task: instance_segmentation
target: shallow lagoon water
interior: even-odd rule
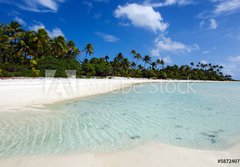
[[[68,101],[54,104],[46,107],[51,111],[43,112],[35,112],[31,111],[10,113],[0,113],[0,158],[23,155],[58,154],[63,154],[78,151],[105,151],[122,150],[130,148],[138,144],[151,141],[183,147],[196,149],[219,150],[227,149],[240,142],[240,83],[196,83],[191,86],[194,89],[188,89],[189,84],[183,83],[176,85],[165,83],[148,84],[138,85],[132,88],[106,94]],[[181,92],[174,90],[175,88],[179,88]]]

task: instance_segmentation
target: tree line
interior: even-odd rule
[[[109,56],[104,56],[99,58],[91,57],[94,53],[94,49],[93,45],[89,43],[81,50],[75,45],[74,41],[70,40],[68,41],[62,36],[50,38],[46,30],[44,29],[39,29],[36,31],[32,31],[24,30],[18,22],[12,22],[8,24],[0,24],[0,77],[16,77],[20,76],[27,77],[45,77],[45,70],[56,70],[56,77],[66,77],[65,70],[76,70],[77,74],[77,77],[91,77],[95,76],[99,77],[116,76],[126,77],[145,78],[168,79],[182,79],[205,80],[232,80],[231,75],[224,75],[222,71],[223,67],[219,65],[207,64],[199,62],[195,64],[193,62],[188,65],[176,66],[178,65],[168,66],[170,65],[165,66],[164,60],[158,59],[155,61],[152,60],[151,56],[147,55],[143,56],[135,50],[131,50],[129,54],[131,54],[131,61],[121,53],[118,53],[111,61]]]

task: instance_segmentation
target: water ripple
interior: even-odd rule
[[[57,104],[48,107],[49,111],[42,112],[37,109],[28,108],[29,111],[24,112],[0,113],[0,158],[4,158],[12,156],[31,154],[63,154],[67,152],[78,151],[93,151],[126,149],[144,141],[158,141],[163,143],[192,148],[203,149],[223,149],[231,146],[240,140],[239,134],[240,132],[239,112],[240,104],[240,93],[232,88],[237,85],[218,86],[217,84],[209,85],[197,84],[199,94],[178,95],[180,94],[149,94],[148,90],[151,90],[148,84],[141,88],[143,94],[136,94],[132,92],[125,94],[120,93],[103,95],[89,98],[83,100]],[[215,96],[216,92],[219,96]],[[223,100],[227,107],[222,102]]]

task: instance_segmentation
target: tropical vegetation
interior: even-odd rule
[[[147,78],[170,79],[182,79],[205,80],[232,80],[231,75],[223,75],[223,67],[218,65],[208,64],[199,62],[196,64],[192,62],[190,65],[181,65],[165,66],[164,60],[158,59],[154,62],[151,56],[147,55],[142,55],[135,50],[131,50],[129,54],[131,55],[132,59],[131,61],[121,53],[118,53],[111,61],[110,56],[97,57],[90,57],[95,54],[94,47],[91,43],[87,43],[83,50],[81,51],[72,40],[67,41],[62,35],[51,39],[45,29],[39,29],[36,31],[28,31],[23,29],[19,23],[15,22],[11,22],[10,24],[0,24],[0,77],[17,77],[21,76],[26,77],[45,77],[45,70],[56,70],[55,77],[66,77],[65,70],[76,70],[77,74],[77,77],[91,77],[95,76],[98,77],[117,76],[126,77]]]

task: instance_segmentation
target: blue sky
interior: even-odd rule
[[[240,0],[0,0],[0,23],[7,23],[14,19],[21,23],[25,29],[34,30],[44,27],[52,37],[59,35],[63,35],[68,39],[73,39],[81,50],[87,42],[94,44],[96,57],[108,55],[113,58],[118,52],[122,52],[125,56],[130,57],[130,50],[135,49],[143,55],[147,54],[152,56],[152,59],[164,59],[167,64],[188,64],[191,62],[204,62],[220,64],[225,67],[225,72],[234,76],[234,78],[240,79]]]

